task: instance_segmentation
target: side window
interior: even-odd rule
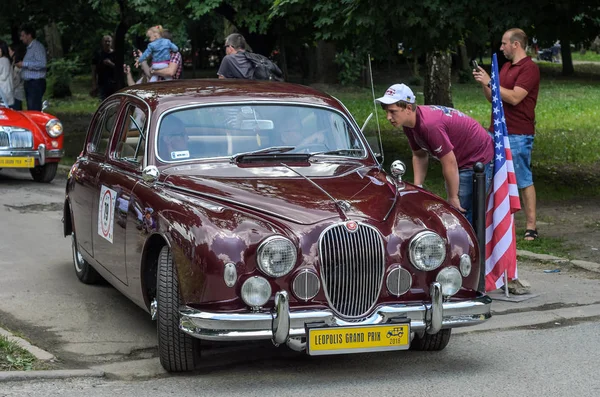
[[[90,148],[89,150],[94,153],[101,154],[105,153],[109,143],[110,138],[112,134],[118,113],[119,103],[114,103],[106,108],[101,116],[99,121],[96,126],[96,128],[92,137]]]
[[[115,156],[116,160],[121,160],[137,164],[142,164],[145,153],[146,133],[147,113],[141,108],[133,104],[129,104],[126,109],[122,130],[119,135],[119,140],[116,147]]]

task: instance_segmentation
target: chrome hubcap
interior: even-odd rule
[[[73,260],[75,268],[78,273],[83,271],[83,266],[84,262],[82,256],[78,250],[74,233],[72,233],[71,238],[72,238],[72,242]]]

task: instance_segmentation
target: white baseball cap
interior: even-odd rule
[[[394,84],[387,89],[383,97],[376,99],[377,102],[382,103],[387,105],[396,103],[399,101],[403,101],[411,104],[415,104],[415,96],[410,88],[404,84]]]

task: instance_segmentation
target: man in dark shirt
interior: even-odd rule
[[[509,61],[505,63],[499,73],[500,83],[500,94],[502,99],[515,171],[518,187],[521,191],[526,218],[526,225],[525,240],[535,240],[538,236],[536,225],[536,193],[533,181],[531,167],[531,159],[535,130],[535,108],[537,101],[540,79],[539,67],[526,55],[527,37],[523,30],[514,28],[507,31],[503,35],[500,49]],[[491,77],[480,67],[472,72],[476,80],[482,85],[485,97],[491,102]],[[490,127],[493,132],[493,122]]]
[[[246,40],[241,34],[233,33],[226,38],[225,43],[226,56],[223,59],[217,73],[219,78],[232,78],[249,79],[252,77],[253,65],[250,60],[247,59],[244,53],[246,49]]]
[[[103,36],[101,44],[102,48],[94,56],[92,60],[92,90],[90,94],[94,96],[98,95],[102,101],[103,100],[115,92],[117,87],[115,77],[115,54],[112,48],[112,37],[107,35]]]

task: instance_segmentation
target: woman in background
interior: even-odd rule
[[[21,77],[21,69],[15,65],[24,59],[25,52],[25,48],[21,44],[17,43],[12,43],[8,49],[9,55],[12,61],[13,83],[13,88],[14,104],[10,107],[15,110],[22,110],[22,103],[26,100],[24,87],[24,83]]]
[[[2,100],[6,106],[10,106],[14,105],[13,86],[13,79],[12,66],[9,57],[8,46],[5,41],[0,40],[0,96]]]

